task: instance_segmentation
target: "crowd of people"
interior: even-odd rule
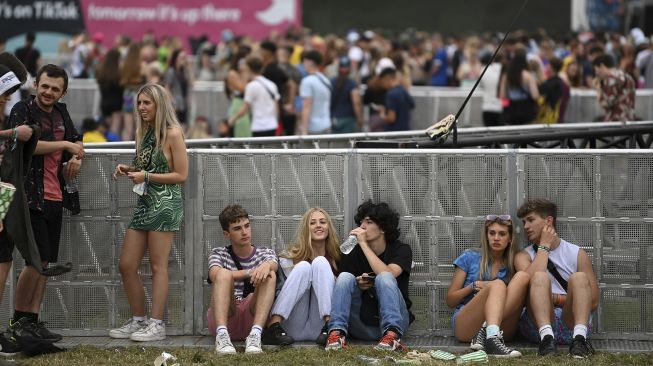
[[[134,139],[133,97],[136,90],[144,84],[155,83],[162,85],[172,94],[175,111],[188,137],[240,137],[369,131],[396,131],[410,129],[410,112],[414,105],[410,92],[412,86],[456,87],[471,88],[487,64],[491,63],[480,85],[483,91],[483,121],[486,126],[537,122],[548,123],[563,122],[571,88],[597,89],[602,110],[596,112],[596,121],[630,121],[638,118],[634,114],[635,88],[653,88],[653,46],[641,30],[636,28],[628,34],[606,33],[584,33],[560,37],[551,36],[542,30],[531,33],[518,31],[510,35],[495,60],[491,57],[501,38],[501,34],[474,34],[466,36],[452,36],[408,30],[393,37],[384,37],[379,31],[352,31],[344,36],[330,35],[323,36],[305,29],[289,29],[285,35],[276,34],[261,42],[223,30],[219,42],[211,43],[206,36],[193,40],[190,52],[179,37],[166,36],[160,37],[150,30],[138,41],[119,35],[112,44],[99,33],[92,35],[81,33],[59,47],[58,63],[74,78],[96,78],[101,95],[101,116],[110,141]],[[188,120],[193,86],[195,81],[224,81],[230,104],[224,120],[210,121],[215,116],[197,116],[200,125]],[[15,52],[34,77],[41,53],[34,46],[35,35],[27,34],[25,46]]]
[[[399,215],[385,203],[366,201],[358,207],[355,217],[356,227],[349,233],[358,242],[350,253],[340,253],[339,239],[328,212],[317,207],[305,213],[292,245],[281,254],[252,241],[252,229],[247,211],[237,204],[227,206],[218,217],[229,246],[212,249],[208,262],[208,279],[212,285],[212,304],[208,314],[209,329],[216,332],[215,349],[219,355],[236,353],[231,339],[244,339],[246,353],[262,353],[262,344],[288,345],[297,340],[314,340],[331,352],[346,347],[350,338],[378,341],[377,350],[405,350],[402,340],[414,318],[409,292],[413,249],[400,241]],[[539,355],[555,353],[556,344],[569,344],[569,354],[582,359],[594,352],[587,339],[591,330],[591,313],[598,305],[598,286],[587,252],[560,238],[556,229],[557,205],[544,199],[528,200],[517,212],[530,243],[520,251],[515,232],[517,222],[509,214],[487,215],[480,236],[480,248],[463,252],[453,263],[455,268],[446,303],[455,310],[451,322],[457,339],[497,357],[518,357],[522,354],[504,343],[518,333],[539,345]],[[184,215],[181,188],[188,175],[188,161],[183,128],[190,70],[185,51],[171,46],[165,57],[151,44],[125,43],[124,59],[119,48],[108,50],[95,72],[99,83],[117,80],[104,69],[108,63],[118,66],[119,83],[101,87],[115,92],[115,100],[103,102],[103,111],[111,115],[128,109],[115,133],[136,140],[136,154],[133,165],[118,164],[113,178],[129,177],[139,198],[122,247],[119,268],[133,317],[122,326],[109,331],[109,336],[143,342],[166,339],[163,313],[168,299],[168,261],[174,233],[179,230]],[[68,72],[61,66],[47,64],[35,70],[35,93],[15,104],[0,130],[2,161],[0,177],[17,188],[9,213],[0,226],[0,286],[4,286],[12,261],[13,246],[17,246],[27,262],[17,281],[15,309],[7,333],[0,334],[0,351],[10,354],[39,341],[56,342],[63,338],[47,329],[39,316],[48,277],[72,270],[57,264],[64,208],[77,215],[81,210],[78,191],[67,183],[75,179],[86,157],[81,138],[64,103],[58,102],[68,91]],[[281,131],[305,134],[355,130],[362,125],[361,104],[370,102],[384,131],[407,128],[413,101],[407,91],[415,79],[401,57],[380,58],[376,64],[366,58],[376,36],[370,33],[354,38],[346,55],[327,52],[330,47],[295,50],[269,40],[259,44],[257,53],[245,44],[239,44],[227,76],[227,88],[236,105],[224,124],[227,131],[242,130],[257,136],[269,136]],[[497,119],[506,123],[523,123],[524,116],[534,116],[525,103],[543,91],[537,72],[533,74],[527,43],[509,42],[503,56],[509,60],[505,71],[495,77],[497,93],[510,101]],[[590,62],[593,75],[581,78],[589,85],[614,89],[598,96],[606,111],[618,104],[615,117],[628,113],[623,106],[631,96],[615,89],[620,81],[634,88],[635,79],[616,67],[614,49],[597,51]],[[26,82],[30,70],[11,54],[0,53],[0,107]],[[148,251],[153,281],[152,306],[147,317],[143,284],[137,269]],[[448,52],[434,47],[430,83],[457,80],[438,71],[449,62]],[[460,81],[474,82],[480,67],[468,57],[456,72]],[[555,72],[568,59],[549,58],[550,74],[562,81],[548,85],[550,89],[563,89],[570,80]],[[145,79],[159,58],[169,64],[159,80]],[[362,98],[355,90],[360,81],[369,84]],[[306,74],[296,83],[288,70]],[[296,113],[294,93],[302,103],[301,113]],[[151,63],[144,63],[143,53],[155,56]],[[294,56],[302,58],[301,67],[292,66]],[[428,40],[432,46],[443,40],[437,35]],[[330,65],[335,67],[333,80],[328,78]],[[579,60],[577,53],[566,67]],[[346,107],[338,101],[350,99]]]

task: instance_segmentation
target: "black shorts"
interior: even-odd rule
[[[31,223],[34,236],[42,261],[52,263],[57,262],[59,249],[59,245],[62,226],[62,201],[52,201],[44,200],[44,208],[42,212],[30,210]],[[26,263],[29,265],[32,263]]]
[[[8,239],[6,232],[6,225],[4,229],[0,234],[0,263],[12,262],[13,258],[12,254],[13,252],[14,246],[13,242]]]

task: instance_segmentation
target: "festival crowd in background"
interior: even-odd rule
[[[113,40],[104,39],[103,35],[81,33],[60,45],[56,61],[74,78],[96,78],[101,95],[101,123],[87,121],[88,141],[134,140],[133,95],[141,85],[155,83],[165,86],[171,94],[177,115],[189,138],[269,136],[278,135],[393,131],[410,130],[410,112],[415,106],[409,90],[414,86],[454,87],[471,88],[492,56],[503,35],[490,33],[448,36],[409,29],[390,38],[377,31],[351,31],[343,36],[333,34],[321,35],[306,29],[290,29],[284,34],[274,34],[261,42],[224,30],[217,45],[204,36],[190,40],[190,50],[179,37],[161,35],[149,30],[140,40],[121,35]],[[651,40],[637,27],[628,34],[608,33],[584,33],[562,36],[549,35],[543,30],[530,33],[518,31],[509,36],[480,83],[483,97],[483,121],[486,126],[563,122],[571,88],[596,89],[602,110],[597,110],[596,121],[630,121],[638,119],[634,114],[635,88],[653,88],[653,50]],[[215,116],[196,116],[195,121],[189,121],[193,84],[198,81],[224,81],[230,104],[226,120],[211,121]],[[33,76],[43,56],[34,47],[34,34],[27,34],[25,46],[15,51]]]

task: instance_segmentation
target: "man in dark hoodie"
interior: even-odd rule
[[[17,91],[26,80],[27,71],[20,61],[16,59],[13,55],[6,53],[0,54],[0,110],[4,110],[5,105],[13,93]],[[7,150],[14,152],[32,138],[33,130],[28,126],[20,126],[13,128],[4,129],[5,126],[0,126],[0,164],[3,160],[4,152]],[[13,245],[9,245],[0,239],[0,301],[1,301],[5,286],[8,274],[12,266],[12,257]],[[9,340],[5,333],[0,333],[0,355],[11,355],[16,353],[20,350],[16,345]],[[9,176],[9,172],[3,170],[0,174],[0,178],[8,183],[15,185],[23,181],[16,182]],[[0,220],[0,238],[4,237],[6,234],[3,220]],[[10,205],[9,209],[12,219],[19,216],[14,207]],[[23,176],[19,172],[18,177]]]

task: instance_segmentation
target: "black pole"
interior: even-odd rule
[[[457,112],[455,116],[454,125],[453,138],[453,142],[454,148],[457,144],[457,123],[458,119],[480,82],[486,72],[488,68],[493,62],[506,39],[513,29],[515,24],[521,13],[526,6],[529,0],[525,0],[513,19],[506,33],[495,50],[489,62],[487,63],[478,79],[476,81],[466,98]]]

